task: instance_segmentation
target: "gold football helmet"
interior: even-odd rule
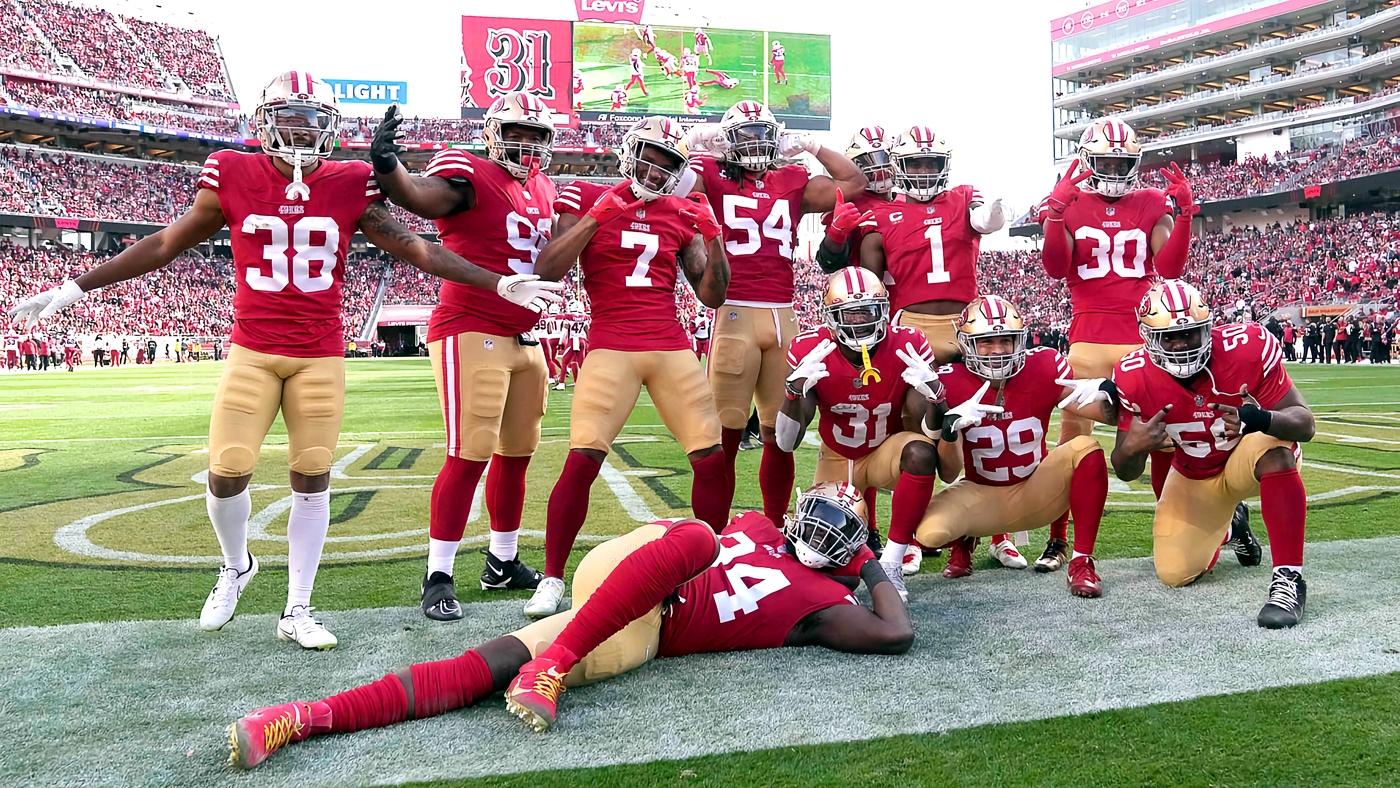
[[[798,495],[795,515],[784,519],[783,532],[794,548],[794,556],[809,568],[838,567],[847,565],[867,540],[866,507],[860,490],[845,482],[830,481],[817,484]]]
[[[1174,377],[1187,378],[1197,373],[1207,365],[1211,354],[1213,317],[1201,294],[1195,287],[1180,280],[1167,280],[1158,283],[1149,290],[1140,303],[1138,310],[1139,331],[1144,341],[1148,355],[1155,364]]]
[[[619,156],[619,168],[622,174],[632,181],[632,190],[638,198],[653,200],[674,191],[687,164],[687,148],[682,127],[671,119],[659,116],[651,116],[636,122],[624,135]],[[649,156],[642,155],[648,148],[654,153]]]
[[[256,134],[265,153],[281,158],[289,164],[306,163],[313,159],[326,158],[333,152],[341,118],[337,97],[329,85],[303,71],[287,71],[273,79],[263,90],[253,114]]]
[[[1014,305],[999,296],[989,294],[977,297],[964,310],[957,321],[957,338],[967,369],[985,380],[1003,380],[1012,377],[1024,367],[1027,351],[1027,332],[1022,316]],[[1005,337],[1012,339],[1009,352],[982,352],[978,342]]]
[[[946,142],[938,138],[928,126],[912,126],[895,139],[891,154],[896,186],[908,196],[924,201],[931,200],[946,189],[949,180],[951,151]]]
[[[1141,157],[1141,150],[1134,131],[1127,123],[1111,118],[1100,118],[1090,125],[1081,136],[1078,154],[1082,169],[1093,173],[1083,184],[1091,190],[1108,197],[1121,197],[1134,187],[1138,175]]]
[[[722,117],[719,125],[722,134],[727,141],[726,160],[744,169],[759,172],[766,170],[779,160],[779,139],[783,132],[783,127],[764,104],[754,101],[741,101],[730,108]]]
[[[844,154],[868,177],[867,190],[880,194],[888,193],[894,187],[894,170],[891,164],[890,150],[892,146],[892,140],[881,126],[871,126],[862,128],[854,134]]]
[[[830,276],[823,301],[823,314],[825,323],[840,343],[853,350],[872,347],[882,341],[886,334],[890,317],[890,308],[887,290],[879,277],[869,270],[854,266],[850,266],[838,270]]]
[[[515,91],[497,98],[486,112],[482,140],[491,159],[501,165],[514,177],[522,179],[528,177],[532,172],[545,170],[550,163],[555,132],[551,111],[541,99],[525,91]],[[545,137],[542,143],[507,140],[502,136],[507,126],[522,126],[545,131]]]

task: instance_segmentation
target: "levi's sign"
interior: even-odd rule
[[[380,104],[403,104],[407,102],[407,82],[327,79],[326,82],[331,85],[338,100],[347,103]]]

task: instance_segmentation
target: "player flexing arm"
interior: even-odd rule
[[[1213,567],[1225,540],[1232,542],[1241,565],[1257,566],[1263,553],[1245,524],[1232,520],[1232,512],[1242,500],[1259,495],[1274,567],[1268,601],[1258,614],[1258,625],[1270,628],[1292,627],[1302,617],[1307,589],[1301,575],[1307,497],[1297,468],[1298,444],[1312,439],[1315,429],[1313,416],[1282,365],[1282,351],[1273,335],[1255,322],[1216,326],[1198,290],[1176,279],[1152,287],[1137,314],[1147,344],[1119,361],[1112,376],[1121,400],[1118,431],[1112,458],[1118,477],[1127,480],[1141,474],[1147,454],[1171,444],[1176,450],[1154,514],[1154,568],[1164,585],[1185,586]]]
[[[839,195],[835,209],[822,220],[828,226],[814,258],[824,273],[830,274],[849,264],[852,249],[858,254],[867,229],[865,225],[873,216],[873,206],[894,201],[894,171],[889,157],[893,141],[881,126],[870,126],[860,129],[853,136],[844,154],[867,176],[868,183],[865,190],[854,195]],[[888,288],[893,280],[885,277],[885,283]]]
[[[800,496],[797,514],[782,531],[754,512],[736,517],[717,539],[709,527],[695,519],[648,524],[595,548],[581,561],[573,589],[574,609],[473,648],[455,658],[400,668],[374,682],[318,701],[286,703],[260,708],[229,726],[230,762],[245,769],[257,765],[282,746],[317,735],[352,732],[437,715],[473,704],[505,689],[507,708],[541,731],[554,724],[561,692],[632,670],[654,658],[700,653],[817,645],[840,651],[867,654],[905,654],[912,646],[915,634],[897,592],[864,545],[866,531],[858,492],[848,485],[826,483]],[[829,573],[858,574],[870,590],[873,610],[861,607]],[[746,586],[744,578],[760,578],[765,582]]]

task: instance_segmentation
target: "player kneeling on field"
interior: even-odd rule
[[[831,275],[824,298],[823,313],[826,325],[795,337],[788,352],[787,399],[779,411],[776,428],[777,444],[784,452],[794,452],[814,416],[820,410],[821,447],[815,473],[815,482],[841,480],[863,490],[874,488],[893,490],[891,532],[912,532],[928,504],[934,488],[937,457],[934,439],[938,435],[944,400],[944,389],[932,367],[933,353],[920,330],[910,327],[890,326],[890,308],[885,288],[877,275],[860,267],[845,267]],[[885,555],[885,570],[904,597],[902,551]]]
[[[1172,467],[1165,480],[1154,518],[1154,563],[1158,577],[1169,586],[1186,586],[1214,567],[1222,545],[1230,536],[1232,516],[1238,503],[1258,494],[1275,567],[1267,601],[1258,615],[1259,626],[1277,628],[1296,626],[1303,612],[1307,588],[1301,576],[1307,497],[1297,469],[1300,442],[1310,441],[1316,431],[1312,413],[1284,369],[1282,348],[1272,334],[1255,322],[1215,326],[1209,309],[1194,286],[1170,279],[1149,289],[1137,312],[1145,347],[1125,356],[1114,369],[1113,383],[1121,400],[1113,465],[1120,480],[1138,479],[1149,452],[1175,445]]]
[[[939,473],[947,482],[964,466],[966,476],[934,496],[916,531],[892,517],[891,532],[882,560],[897,560],[913,537],[926,546],[952,543],[945,577],[969,576],[976,538],[1050,525],[1068,509],[1075,517],[1074,551],[1067,575],[1071,594],[1087,597],[1100,597],[1101,583],[1094,566],[1092,553],[1107,494],[1107,469],[1102,449],[1092,437],[1080,436],[1047,453],[1044,440],[1055,406],[1102,421],[1112,422],[1110,394],[1100,388],[1102,380],[1074,381],[1066,360],[1053,348],[1026,349],[1026,327],[1016,307],[994,294],[977,297],[958,318],[957,339],[964,359],[937,369],[950,402],[961,402],[944,414],[939,454]]]
[[[558,697],[565,689],[597,681],[637,668],[654,657],[812,645],[854,653],[903,654],[912,646],[914,634],[898,593],[864,543],[866,530],[858,491],[842,483],[819,484],[800,497],[796,515],[780,530],[759,513],[736,516],[717,538],[707,524],[693,519],[649,524],[594,548],[580,563],[573,586],[574,609],[493,640],[452,659],[403,667],[375,682],[319,701],[286,703],[258,709],[230,726],[231,763],[244,768],[254,766],[283,745],[315,735],[356,731],[434,715],[473,704],[492,693],[505,689],[508,708],[541,731],[555,722]],[[858,576],[869,587],[874,611],[859,605],[848,591]]]

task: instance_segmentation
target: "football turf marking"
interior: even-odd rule
[[[659,660],[630,674],[562,696],[558,726],[538,735],[506,712],[498,695],[471,709],[379,730],[299,742],[247,775],[226,768],[223,728],[239,715],[267,703],[319,697],[376,679],[406,662],[445,658],[524,624],[518,600],[466,605],[466,621],[447,625],[429,623],[415,607],[323,612],[342,645],[332,652],[310,653],[274,639],[275,615],[237,616],[221,633],[199,633],[192,620],[127,622],[0,630],[0,697],[7,698],[0,733],[15,758],[0,759],[0,785],[224,784],[298,788],[373,784],[654,760],[768,747],[862,739],[1034,719],[1400,671],[1400,610],[1391,597],[1400,580],[1400,537],[1308,545],[1309,607],[1304,623],[1291,631],[1264,631],[1253,623],[1270,577],[1267,568],[1242,569],[1228,555],[1220,568],[1191,588],[1171,589],[1159,585],[1146,558],[1101,562],[1105,598],[1081,601],[1068,596],[1063,575],[992,569],[952,582],[930,573],[911,579],[916,650],[904,657],[862,657],[804,648]]]

